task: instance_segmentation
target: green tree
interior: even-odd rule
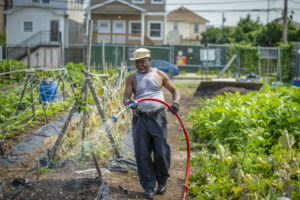
[[[202,43],[207,43],[218,44],[222,44],[231,43],[232,37],[232,36],[234,29],[233,27],[228,27],[222,28],[224,29],[212,27],[202,34],[201,44]]]
[[[289,21],[288,24],[288,41],[291,42],[299,42],[300,40],[300,28],[297,28],[293,23]]]
[[[280,24],[273,22],[274,23],[270,23],[263,27],[262,28],[260,32],[258,33],[255,45],[266,46],[276,46],[282,39],[282,24]]]
[[[237,26],[233,34],[233,38],[235,43],[247,44],[251,43],[256,40],[255,35],[257,34],[253,34],[253,31],[255,31],[259,30],[262,26],[258,17],[256,21],[254,21],[252,20],[250,14],[248,14],[246,18],[242,19],[238,22]]]

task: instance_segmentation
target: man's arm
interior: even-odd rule
[[[128,104],[134,91],[133,85],[135,77],[133,74],[132,74],[128,75],[128,76],[126,80],[124,94],[123,102],[125,106]]]
[[[163,72],[158,70],[159,75],[162,77],[162,81],[163,87],[167,88],[172,94],[173,100],[174,101],[176,101],[179,105],[180,99],[180,95],[179,91],[175,86],[173,82],[171,80],[166,73]]]

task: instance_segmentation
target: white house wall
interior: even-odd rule
[[[50,67],[58,67],[60,64],[60,49],[57,47],[43,47],[39,48],[35,51],[31,53],[30,57],[30,61],[32,66],[37,66],[49,68]],[[27,65],[28,65],[28,61],[27,56],[20,61],[22,62]]]
[[[40,3],[36,3],[43,6],[46,6],[58,8],[62,10],[67,8],[67,2],[71,0],[54,0],[56,1],[50,0],[49,4],[46,4],[42,3],[42,0],[40,0]],[[13,0],[13,5],[16,6],[20,6],[30,4],[34,3],[31,1],[33,0]]]
[[[200,38],[201,33],[204,32],[205,32],[205,25],[203,24],[198,24],[199,30],[199,32],[198,33],[194,33],[194,23],[190,23],[189,27],[190,31],[190,33],[189,37],[192,38],[196,39],[197,34]]]
[[[62,29],[63,17],[61,17],[56,15],[52,12],[44,9],[36,8],[24,8],[26,9],[21,9],[16,11],[12,14],[7,15],[7,44],[10,45],[16,45],[20,43],[35,33],[41,30],[45,30],[50,31],[50,20],[52,19],[59,20],[59,31],[63,30]],[[24,32],[24,21],[32,21],[33,23],[33,31],[31,32]],[[48,41],[50,40],[50,36],[49,35]]]
[[[82,12],[69,10],[71,11],[68,11],[69,15],[67,19],[66,20],[66,28],[65,41],[68,41],[68,44],[75,44],[82,43],[84,38],[84,31],[85,31],[83,26],[84,20],[84,14],[83,16]]]
[[[180,35],[182,35],[184,39],[189,37],[190,33],[189,24],[186,22],[178,22],[178,28]]]
[[[178,28],[179,34],[183,36],[184,39],[189,37],[190,33],[189,23],[185,22],[177,22],[178,24]],[[174,23],[173,21],[169,21],[168,23],[167,21],[167,33],[169,33],[169,31],[173,31]]]

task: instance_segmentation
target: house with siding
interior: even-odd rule
[[[8,48],[7,53],[9,58],[22,59],[26,54],[23,47],[30,46],[32,54],[37,55],[39,57],[33,56],[32,63],[38,65],[54,66],[58,64],[59,56],[59,48],[61,41],[65,48],[72,44],[83,43],[84,37],[84,19],[83,0],[13,0],[9,10],[5,10],[6,18],[7,37],[6,44]]]
[[[0,32],[1,34],[4,30],[4,13],[5,3],[4,5],[5,1],[4,0],[0,0]]]
[[[205,31],[205,27],[206,25],[209,21],[186,8],[185,7],[181,7],[168,13],[167,18],[167,43],[170,44],[198,44],[200,39],[201,39],[201,33]]]
[[[5,29],[5,16],[4,11],[5,11],[8,0],[0,0],[0,33],[2,33]]]
[[[166,43],[165,31],[166,23],[165,0],[99,0],[95,1],[92,1],[87,11],[87,20],[92,19],[93,21],[93,43],[101,43],[102,39],[106,43],[118,44],[157,45]]]

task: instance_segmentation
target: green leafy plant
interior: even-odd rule
[[[275,200],[280,197],[288,197],[292,199],[298,199],[300,195],[299,189],[300,183],[299,169],[300,161],[299,144],[300,126],[299,122],[300,110],[300,89],[295,87],[268,87],[262,92],[254,92],[246,95],[234,94],[228,94],[203,101],[200,108],[195,108],[191,110],[191,117],[187,120],[192,121],[193,125],[191,131],[195,145],[200,148],[199,152],[194,153],[191,163],[196,172],[190,178],[190,199],[268,199]]]

